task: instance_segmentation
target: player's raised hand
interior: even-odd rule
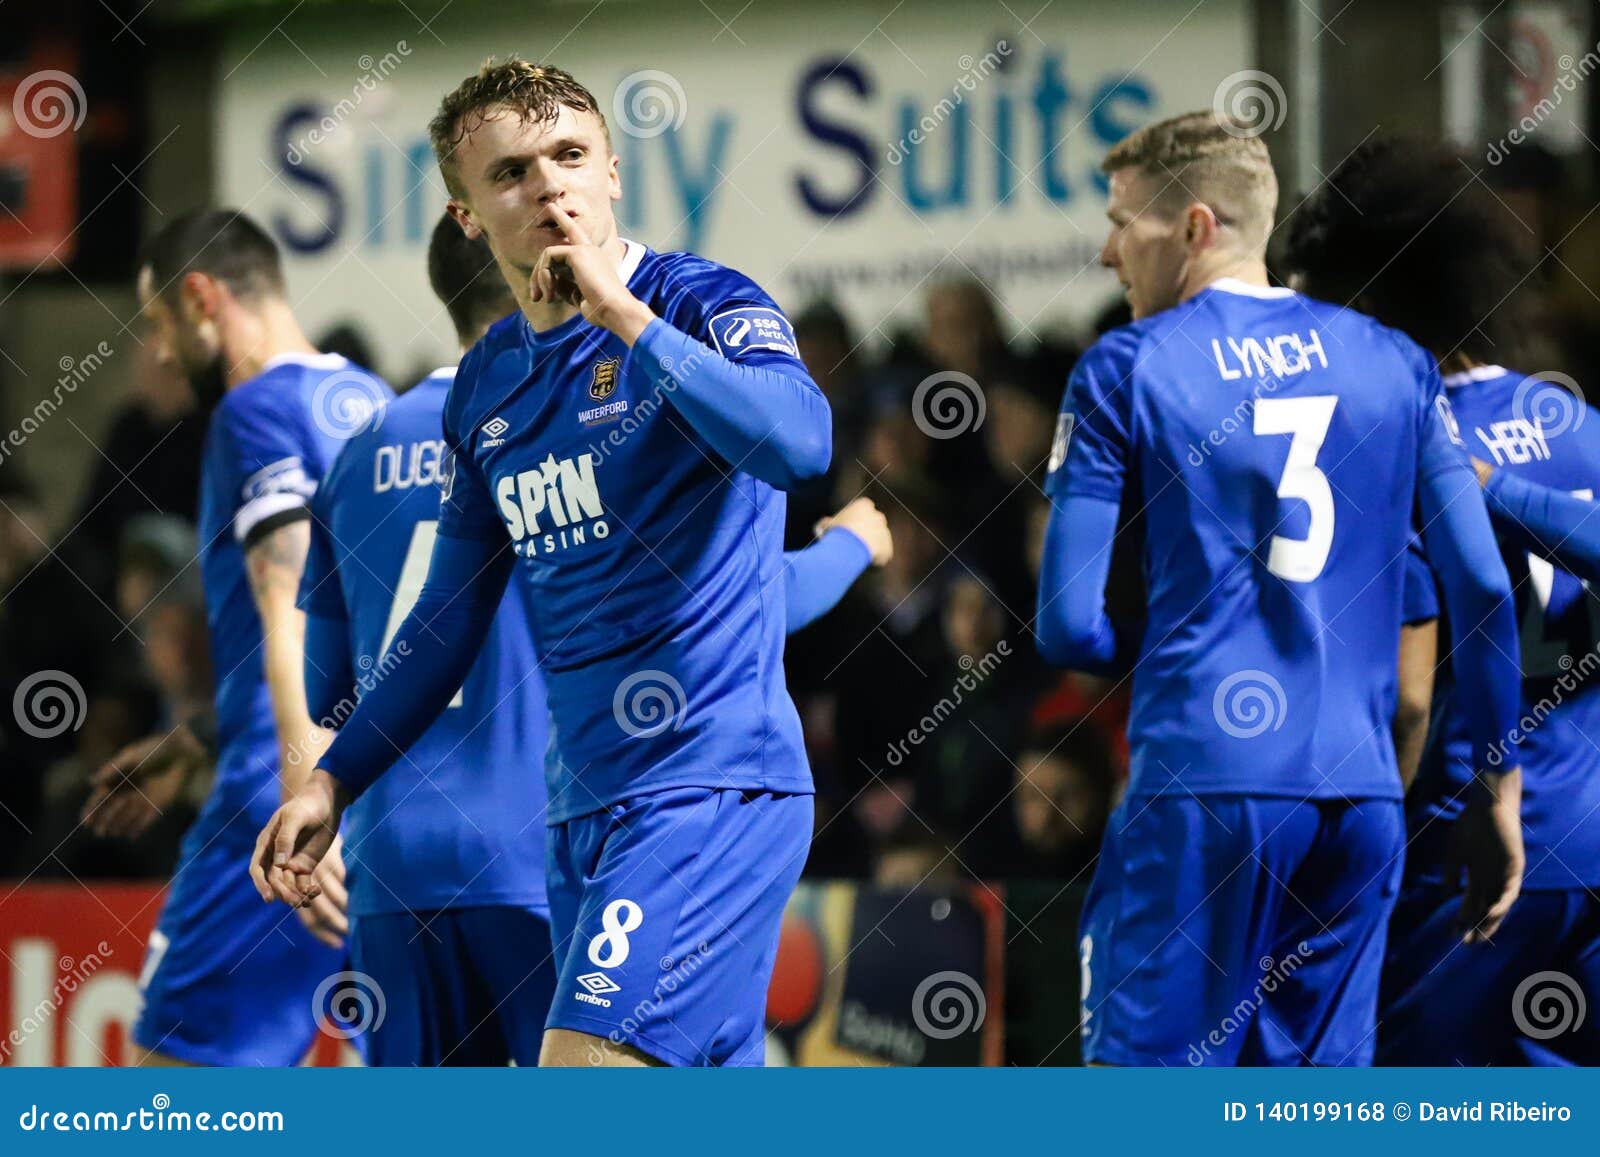
[[[281,900],[295,907],[304,906],[321,894],[322,882],[315,876],[318,866],[334,845],[345,804],[344,793],[328,772],[317,769],[293,797],[280,806],[258,837],[250,866],[251,876],[263,901]]]
[[[885,516],[870,498],[861,497],[852,501],[833,515],[821,519],[815,524],[814,532],[819,538],[829,529],[840,527],[851,531],[867,545],[872,557],[872,565],[879,567],[886,565],[893,558],[893,542]]]
[[[208,753],[187,727],[181,726],[166,734],[150,737],[125,746],[91,776],[91,793],[81,812],[82,822],[95,834],[102,837],[137,838],[170,809],[177,800],[189,778],[209,761]]]
[[[652,311],[630,292],[624,283],[615,262],[608,253],[592,241],[580,223],[558,203],[551,203],[535,226],[553,225],[562,235],[565,242],[544,248],[530,277],[530,299],[536,303],[565,303],[576,305],[586,320],[616,333],[631,344],[655,316]]]
[[[1525,857],[1521,825],[1521,771],[1519,767],[1501,775],[1483,778],[1472,788],[1474,795],[1456,824],[1456,862],[1466,870],[1466,886],[1457,923],[1466,944],[1488,941],[1500,926],[1520,892],[1525,863]],[[1453,883],[1459,879],[1459,871],[1452,869],[1446,878]]]

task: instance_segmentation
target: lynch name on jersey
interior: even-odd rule
[[[1312,368],[1312,354],[1316,356],[1322,369],[1327,369],[1329,364],[1318,331],[1313,328],[1305,338],[1296,333],[1278,334],[1262,340],[1246,336],[1242,341],[1231,336],[1221,340],[1212,338],[1211,346],[1219,374],[1223,380],[1271,376],[1281,378],[1296,375]],[[1236,366],[1229,363],[1228,354],[1237,362]],[[1224,350],[1222,340],[1227,343],[1227,355]]]

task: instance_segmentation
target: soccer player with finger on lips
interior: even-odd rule
[[[547,744],[547,698],[529,627],[531,596],[526,583],[511,583],[466,680],[434,723],[347,811],[343,826],[351,964],[385,995],[387,1014],[365,1033],[367,1063],[379,1066],[536,1064],[556,982],[544,867],[546,804],[542,757]],[[311,541],[298,599],[306,613],[305,686],[313,715],[335,725],[349,713],[357,686],[403,676],[408,655],[384,648],[419,593],[438,527],[442,415],[457,366],[441,366],[385,408],[376,421],[345,444],[312,501]],[[868,498],[859,498],[819,524],[817,541],[785,556],[786,628],[796,631],[833,607],[869,564],[883,565],[893,551],[886,520]],[[430,284],[448,311],[463,350],[518,307],[483,236],[471,238],[446,214],[434,228],[427,257]]]
[[[765,999],[784,905],[805,861],[813,824],[812,781],[781,663],[786,619],[783,492],[825,472],[832,444],[829,406],[799,360],[788,320],[748,277],[688,253],[659,253],[619,236],[611,205],[623,194],[605,120],[592,94],[562,70],[515,60],[489,63],[445,97],[430,132],[456,220],[469,237],[485,237],[520,309],[491,328],[462,361],[444,409],[444,437],[452,455],[427,582],[393,642],[409,649],[404,678],[386,679],[365,695],[304,789],[264,827],[251,870],[263,896],[302,904],[318,890],[311,875],[348,804],[443,711],[472,663],[514,569],[531,590],[531,630],[550,708],[548,885],[558,981],[539,1060],[544,1064],[758,1065],[763,1059]]]

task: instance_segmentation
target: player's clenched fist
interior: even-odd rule
[[[251,876],[263,901],[277,899],[296,907],[306,906],[322,894],[324,876],[318,876],[318,867],[334,845],[347,799],[344,790],[327,772],[316,769],[302,788],[276,811],[258,837],[251,863]]]
[[[871,553],[872,565],[882,567],[893,558],[893,543],[886,518],[870,498],[862,497],[854,500],[833,515],[819,520],[813,529],[819,538],[829,529],[840,527],[851,531],[867,545]]]
[[[541,228],[553,225],[567,241],[544,248],[534,266],[530,281],[530,299],[534,302],[565,302],[577,306],[586,320],[614,332],[630,345],[656,315],[626,288],[613,257],[591,241],[581,225],[558,203],[552,203],[536,225]]]

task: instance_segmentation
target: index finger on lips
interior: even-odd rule
[[[579,245],[586,245],[590,243],[586,233],[583,228],[576,220],[564,207],[557,203],[552,205],[552,217],[558,228],[571,243]]]

